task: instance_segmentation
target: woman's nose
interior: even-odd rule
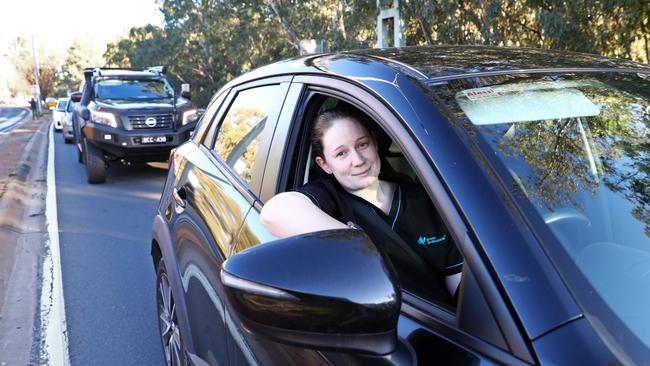
[[[362,154],[355,150],[353,150],[352,157],[352,165],[355,166],[359,166],[364,164],[365,163],[365,159]]]

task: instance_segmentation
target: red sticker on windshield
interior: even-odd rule
[[[499,92],[490,87],[484,87],[486,88],[481,88],[466,90],[461,92],[470,100],[473,101],[495,97],[499,96]]]

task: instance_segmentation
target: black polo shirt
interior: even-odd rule
[[[414,272],[405,280],[412,283],[426,281],[420,267],[428,267],[428,271],[433,270],[435,279],[439,287],[444,288],[444,277],[461,272],[463,259],[422,185],[398,181],[389,215],[363,199],[347,192],[333,179],[321,178],[295,190],[308,196],[319,208],[332,217],[344,223],[352,223],[365,231],[375,244],[396,246],[401,249],[389,248],[392,253],[397,253],[402,256],[393,261],[401,280],[404,276],[399,272],[410,271]],[[413,253],[398,253],[409,251]]]

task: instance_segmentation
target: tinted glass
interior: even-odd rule
[[[66,112],[73,112],[74,108],[74,102],[70,101],[68,101],[66,105]]]
[[[263,137],[267,120],[271,116],[275,116],[282,104],[285,88],[279,85],[271,85],[246,90],[239,92],[223,120],[217,134],[217,140],[215,146],[216,151],[230,167],[232,167],[243,180],[250,183],[251,178],[254,173],[253,168],[257,155],[259,145]]]
[[[210,103],[203,115],[199,121],[195,129],[195,141],[201,141],[202,139],[203,144],[211,145],[212,139],[208,139],[211,141],[203,140],[203,139],[204,135],[211,124],[211,121],[214,119],[217,112],[220,108],[224,100],[228,93],[227,91],[223,91],[216,99]]]
[[[56,109],[58,111],[64,111],[68,100],[67,99],[65,100],[59,100],[57,104]]]
[[[94,92],[97,99],[148,99],[169,98],[173,97],[173,91],[169,83],[164,79],[130,79],[105,78],[96,80]]]
[[[546,247],[592,320],[602,323],[601,330],[627,350],[647,350],[650,343],[650,211],[650,76],[637,74],[577,74],[564,76],[550,75],[501,76],[452,81],[449,85],[436,87],[470,131],[478,131],[482,138],[479,142],[486,154],[499,157],[494,170],[501,175],[501,180],[514,187],[515,199],[527,201],[533,207],[553,236],[540,235]]]

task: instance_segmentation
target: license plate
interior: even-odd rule
[[[141,143],[143,144],[147,144],[164,143],[167,141],[166,136],[144,136],[146,137],[142,137]]]

